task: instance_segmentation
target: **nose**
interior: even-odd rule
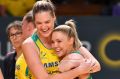
[[[57,48],[58,46],[58,45],[55,41],[52,45],[53,48]]]
[[[44,24],[42,24],[42,28],[43,30],[47,28],[47,26],[44,22]]]

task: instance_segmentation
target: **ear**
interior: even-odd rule
[[[69,44],[72,45],[73,45],[75,40],[74,39],[72,36],[69,40]]]
[[[56,16],[54,16],[54,21],[56,21]]]

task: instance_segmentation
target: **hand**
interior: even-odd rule
[[[92,69],[90,68],[94,65],[93,64],[91,59],[84,59],[86,60],[82,62],[78,68],[77,66],[77,68],[80,73],[80,75],[83,74],[87,73]]]

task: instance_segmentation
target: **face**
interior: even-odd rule
[[[51,36],[51,33],[54,28],[55,17],[51,16],[50,12],[49,11],[47,12],[39,12],[36,14],[35,15],[35,24],[39,34],[41,38],[47,38]]]
[[[70,52],[71,49],[73,49],[73,39],[71,38],[67,38],[69,37],[65,34],[59,31],[60,32],[53,32],[52,35],[52,46],[55,50],[56,52],[59,57],[63,57]]]
[[[22,24],[22,28],[23,38],[25,39],[29,37],[33,32],[34,28],[34,24],[31,22],[27,22],[23,17]]]
[[[22,31],[19,30],[13,27],[12,27],[9,32],[9,37],[12,44],[15,48],[17,48],[21,47],[21,45],[23,41]]]

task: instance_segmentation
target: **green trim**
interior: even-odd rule
[[[28,76],[29,72],[29,70],[27,66],[25,73],[26,76]]]
[[[86,79],[93,79],[91,75]]]
[[[80,54],[80,51],[75,50],[77,51],[73,51],[70,53],[75,53]]]
[[[40,50],[39,46],[36,41],[39,39],[36,33],[34,33],[31,37],[32,39],[35,43],[39,50]]]
[[[37,33],[34,33],[32,36],[33,41],[34,41],[38,48],[39,48],[39,46],[37,42],[35,41],[39,40],[39,41],[45,48],[49,50],[54,50],[52,48],[48,48],[44,46],[44,45],[38,36]]]

